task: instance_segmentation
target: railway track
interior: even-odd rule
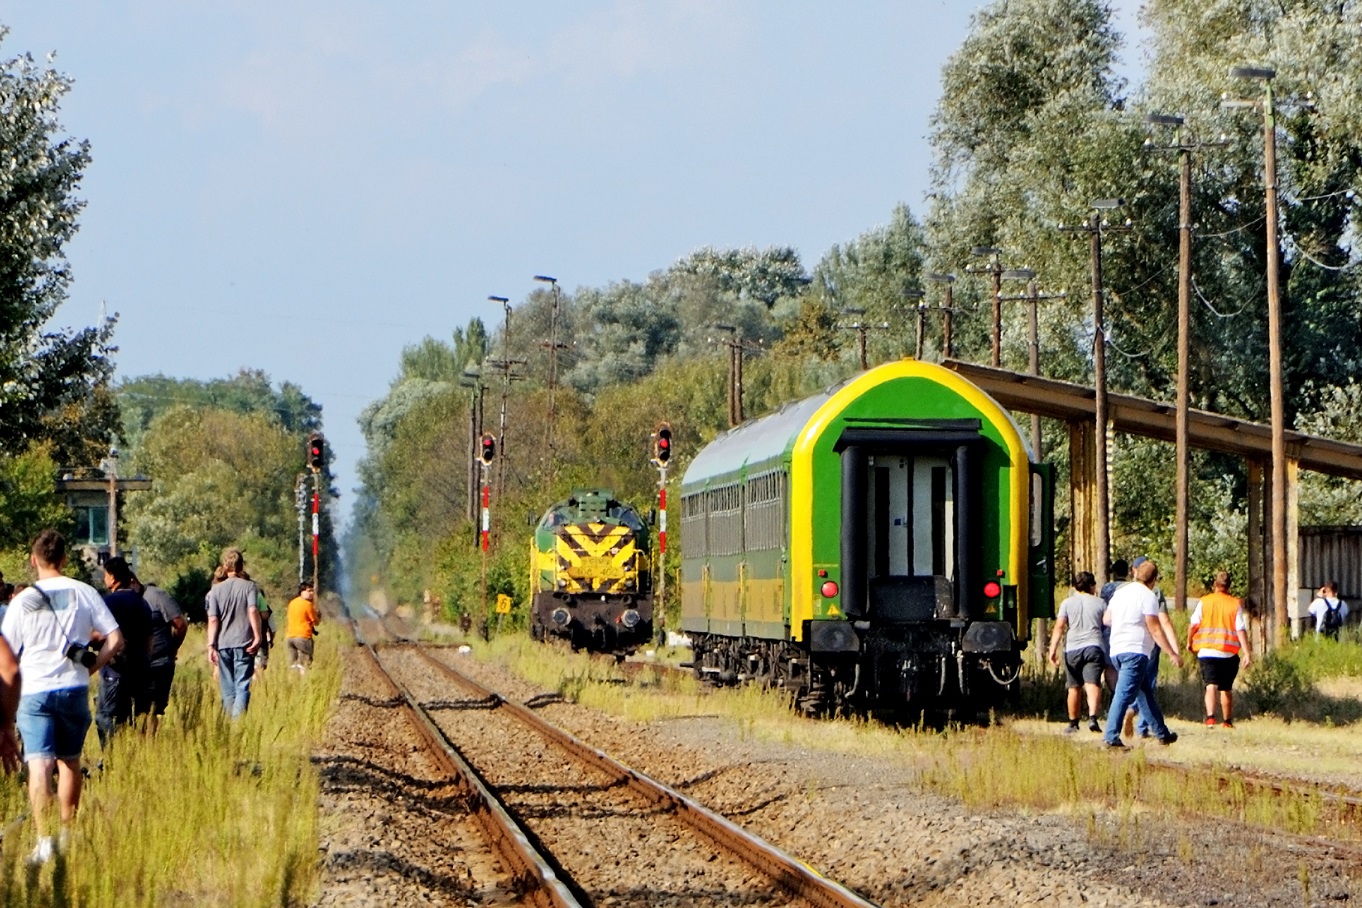
[[[552,866],[556,876],[583,904],[692,906],[745,904],[825,906],[831,908],[873,905],[685,796],[625,766],[542,719],[530,709],[498,696],[417,646],[399,645],[377,647],[379,661],[417,706],[425,710],[435,728],[471,765],[484,786],[504,798],[507,814],[524,824],[527,838]],[[450,698],[451,681],[461,694]]]
[[[524,903],[545,908],[577,908],[584,903],[559,879],[552,863],[535,849],[526,833],[507,813],[503,805],[487,788],[409,692],[386,671],[373,648],[363,640],[357,625],[351,625],[355,631],[359,658],[370,664],[385,690],[380,691],[392,701],[404,704],[412,724],[425,744],[428,751],[459,790],[461,797],[487,840],[511,870],[511,888],[523,896]]]
[[[1247,794],[1265,795],[1272,801],[1281,803],[1283,814],[1310,815],[1317,823],[1342,837],[1327,839],[1304,835],[1296,837],[1306,841],[1323,843],[1339,851],[1362,857],[1362,793],[1314,782],[1272,776],[1230,767],[1213,767],[1183,764],[1167,760],[1152,759],[1147,762],[1151,771],[1181,784],[1205,788],[1208,783],[1216,787],[1223,802],[1231,808],[1232,818],[1247,821]],[[1271,818],[1257,817],[1252,821],[1262,824]]]

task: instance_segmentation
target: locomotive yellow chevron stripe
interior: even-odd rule
[[[625,526],[593,523],[569,525],[561,528],[556,538],[557,572],[566,582],[565,591],[572,593],[602,592],[621,593],[628,591],[626,581],[638,575],[638,553],[633,533]],[[619,550],[612,554],[611,548]]]

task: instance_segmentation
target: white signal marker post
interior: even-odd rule
[[[659,474],[658,555],[655,561],[656,585],[656,599],[653,611],[658,628],[665,627],[665,592],[666,584],[665,561],[667,524],[666,480],[667,468],[665,463],[658,463]]]
[[[489,470],[488,465],[484,462],[481,471],[482,476],[481,543],[482,556],[481,561],[481,601],[483,608],[483,614],[484,628],[486,628],[488,619],[487,590],[487,566],[489,546],[490,526],[490,505]]]
[[[321,476],[320,470],[314,470],[314,480],[313,503],[311,518],[312,540],[313,581],[314,599],[319,589],[319,540],[320,524],[319,519]]]
[[[489,434],[483,434],[481,441],[480,461],[481,489],[481,506],[480,547],[482,552],[481,565],[481,599],[484,634],[486,634],[490,620],[487,593],[487,565],[490,540],[490,468],[497,454],[495,438]]]
[[[659,470],[658,495],[658,552],[654,564],[656,580],[656,592],[653,612],[659,628],[665,626],[665,594],[666,584],[665,561],[667,522],[666,518],[667,498],[666,487],[667,471],[672,449],[672,429],[666,422],[659,424],[653,434],[653,455],[652,462]]]

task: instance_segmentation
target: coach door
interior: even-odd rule
[[[967,540],[973,521],[964,518],[972,509],[974,460],[979,436],[976,428],[942,430],[848,430],[842,438],[850,443],[841,450],[843,474],[843,522],[842,549],[843,601],[850,614],[858,612],[889,620],[925,620],[965,616],[957,605],[962,577],[971,576],[974,557]]]

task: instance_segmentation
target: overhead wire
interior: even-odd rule
[[[1191,284],[1198,297],[1205,307],[1215,316],[1222,319],[1235,317],[1243,313],[1247,308],[1247,304],[1241,307],[1238,311],[1231,313],[1221,313],[1215,308],[1202,292],[1194,278]]]

